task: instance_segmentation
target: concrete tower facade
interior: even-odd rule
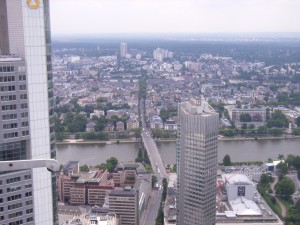
[[[123,58],[125,58],[127,53],[127,43],[122,42],[120,45],[120,56]]]
[[[178,113],[179,118],[178,127],[177,150],[177,173],[178,177],[177,190],[177,225],[212,225],[215,223],[216,201],[216,183],[218,130],[219,116],[205,100],[200,99],[190,99],[189,101],[179,104]]]
[[[55,144],[53,110],[54,105],[51,60],[51,41],[49,11],[49,0],[0,0],[0,83],[1,109],[0,114],[1,118],[0,137],[0,160],[41,159],[55,158]],[[26,171],[0,174],[0,200],[3,205],[0,211],[0,224],[25,224],[46,225],[53,224],[56,219],[55,207],[56,185],[55,177],[45,168],[39,168]]]

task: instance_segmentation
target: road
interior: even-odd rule
[[[158,190],[153,190],[151,193],[146,210],[143,214],[140,220],[140,225],[155,225],[156,220],[161,201],[162,193],[162,182],[164,178],[169,179],[167,172],[163,163],[156,144],[151,134],[150,129],[147,128],[144,116],[145,116],[145,107],[143,107],[145,104],[145,99],[143,99],[139,106],[140,108],[140,116],[142,124],[142,130],[141,135],[143,143],[148,155],[154,174],[157,178],[157,183],[159,187]]]
[[[143,214],[141,219],[140,222],[141,225],[155,225],[156,220],[158,212],[158,208],[159,210],[161,200],[162,192],[161,190],[153,190],[151,194],[151,196],[148,202],[148,204],[144,213]]]
[[[151,192],[151,197],[148,203],[147,210],[144,214],[141,220],[141,225],[155,225],[155,221],[160,205],[162,193],[162,181],[165,177],[168,181],[168,175],[157,148],[156,144],[151,135],[149,130],[148,130],[144,127],[141,135],[143,140],[144,146],[148,154],[153,171],[154,174],[157,178],[157,183],[159,187],[159,190],[155,190]]]
[[[147,151],[153,170],[154,174],[157,176],[158,180],[165,178],[168,179],[168,175],[166,171],[165,167],[163,163],[157,147],[156,144],[149,131],[145,129],[142,133],[141,135],[144,146]]]

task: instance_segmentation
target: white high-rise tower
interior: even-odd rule
[[[0,125],[0,161],[28,159],[46,159],[55,158],[55,144],[53,110],[54,105],[51,58],[51,41],[49,11],[49,0],[0,0],[0,94],[1,98]],[[29,170],[0,174],[1,203],[0,214],[1,224],[18,224],[51,225],[56,221],[56,183],[55,178],[45,167]]]
[[[179,120],[178,127],[177,152],[177,173],[178,177],[177,182],[177,208],[178,212],[177,225],[212,225],[215,223],[216,201],[216,184],[217,156],[218,132],[219,116],[205,100],[200,99],[192,99],[186,102],[179,104],[178,115]]]
[[[125,58],[127,53],[127,43],[122,42],[120,45],[120,56],[123,58]]]

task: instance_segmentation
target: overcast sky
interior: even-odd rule
[[[50,0],[51,8],[51,18],[52,32],[54,35],[69,34],[91,34],[114,33],[227,33],[262,32],[300,32],[300,0]]]

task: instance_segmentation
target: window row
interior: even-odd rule
[[[16,100],[16,95],[10,95],[6,96],[1,96],[1,101],[12,101]]]
[[[8,184],[17,182],[21,181],[21,177],[14,177],[12,178],[6,179],[6,183]]]
[[[7,193],[12,192],[18,191],[21,190],[21,186],[17,186],[15,187],[11,187],[7,188]]]
[[[8,139],[18,137],[18,132],[14,132],[10,133],[7,133],[3,134],[3,138],[6,139]]]
[[[16,123],[12,123],[10,124],[3,124],[3,129],[13,129],[18,127],[18,124]]]
[[[11,91],[15,91],[16,89],[14,85],[10,85],[12,86],[2,86],[0,89],[1,92]]]
[[[14,72],[14,66],[7,66],[3,67],[0,67],[0,73],[3,72]]]
[[[17,119],[17,114],[9,114],[5,115],[2,115],[2,120],[8,120]]]
[[[2,106],[2,111],[16,110],[17,109],[17,105],[15,104],[11,105],[6,105]]]
[[[15,81],[15,76],[2,76],[4,77],[0,77],[0,82],[10,82]]]
[[[13,210],[14,209],[21,208],[22,207],[22,203],[14,203],[16,204],[8,205],[8,210]]]

